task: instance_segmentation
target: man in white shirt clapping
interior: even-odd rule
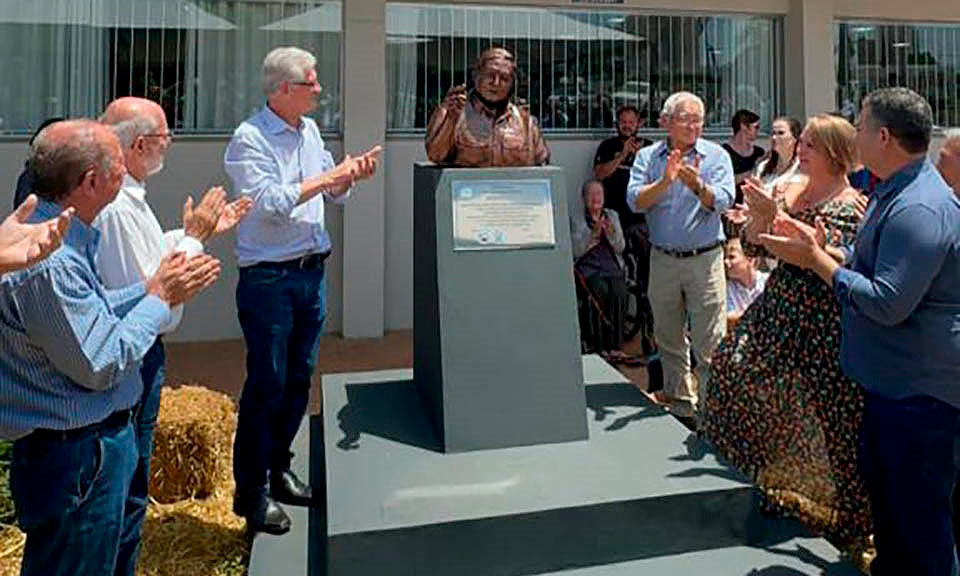
[[[172,139],[163,109],[154,101],[125,96],[110,103],[100,120],[113,128],[121,141],[127,173],[117,197],[99,215],[93,225],[102,233],[97,252],[98,272],[107,288],[117,288],[140,282],[153,274],[166,254],[178,250],[192,256],[203,252],[203,242],[232,228],[247,214],[253,202],[245,197],[227,205],[225,191],[219,187],[211,188],[195,208],[189,196],[183,208],[183,228],[164,232],[147,201],[146,180],[161,170]],[[140,531],[145,515],[149,482],[149,467],[153,446],[153,435],[165,374],[165,356],[162,337],[158,337],[144,358],[141,368],[144,393],[135,408],[134,426],[139,453],[138,463],[124,508],[123,528],[115,574],[133,576],[139,551]],[[162,332],[174,331],[182,317],[182,306],[171,311],[171,322]]]

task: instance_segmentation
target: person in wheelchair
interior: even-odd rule
[[[571,218],[571,229],[575,276],[577,280],[578,301],[582,303],[580,307],[580,322],[582,339],[587,352],[597,352],[610,361],[621,361],[626,358],[622,351],[627,294],[624,272],[623,254],[626,244],[617,211],[604,208],[604,189],[601,182],[592,179],[583,185],[582,192],[584,210],[582,214]]]

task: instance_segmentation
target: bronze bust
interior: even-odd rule
[[[550,152],[535,121],[526,110],[509,101],[515,75],[515,60],[510,52],[502,48],[489,48],[478,57],[473,70],[473,88],[469,91],[462,85],[451,88],[445,99],[432,114],[428,122],[425,145],[428,157],[433,162],[465,167],[510,166],[531,166],[547,164]]]

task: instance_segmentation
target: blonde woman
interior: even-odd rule
[[[754,480],[773,507],[801,518],[813,528],[848,542],[863,542],[872,529],[867,496],[856,467],[856,443],[863,402],[859,388],[842,374],[839,362],[840,326],[839,310],[832,292],[814,273],[782,262],[768,279],[765,290],[750,307],[714,355],[703,427],[706,435],[721,455]],[[800,170],[809,176],[802,183],[778,187],[772,196],[758,179],[749,179],[744,186],[748,220],[744,234],[748,241],[769,230],[778,211],[808,223],[824,222],[829,241],[838,246],[852,240],[860,217],[856,204],[858,196],[845,177],[855,159],[854,128],[843,119],[824,115],[810,118],[802,132],[798,152]]]

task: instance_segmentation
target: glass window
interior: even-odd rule
[[[835,24],[835,52],[837,76],[837,108],[852,118],[859,110],[860,102],[865,95],[878,88],[896,86],[909,87],[925,97],[934,111],[934,123],[942,127],[960,126],[960,26],[953,24],[921,24],[883,23],[860,21],[842,21]]]
[[[451,86],[468,82],[473,61],[480,52],[492,45],[504,46],[517,57],[518,69],[514,92],[515,101],[527,105],[546,129],[557,131],[586,131],[613,127],[616,108],[629,103],[639,108],[648,127],[656,127],[660,105],[670,93],[683,89],[702,95],[708,107],[707,128],[729,130],[730,117],[739,108],[753,109],[768,123],[780,110],[780,86],[782,21],[779,17],[739,15],[673,15],[601,10],[577,11],[549,9],[451,5],[391,3],[387,5],[387,37],[388,131],[424,131],[429,115]]]
[[[169,125],[181,133],[228,133],[264,102],[260,69],[264,55],[276,46],[296,45],[312,52],[318,58],[317,73],[324,90],[315,115],[321,130],[338,131],[340,124],[340,78],[341,2],[256,0],[8,0],[0,4],[0,76],[6,80],[0,87],[0,132],[13,133],[30,132],[49,116],[96,117],[112,98],[129,95],[151,98],[164,106]]]

